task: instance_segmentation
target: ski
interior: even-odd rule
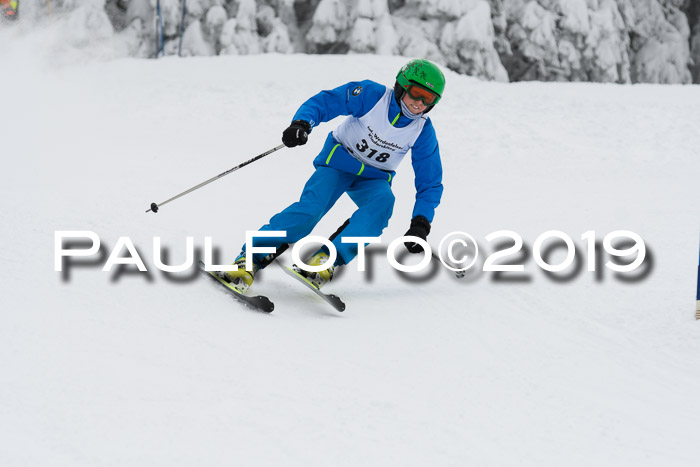
[[[280,263],[277,263],[284,272],[303,284],[311,290],[338,311],[342,313],[345,309],[345,303],[337,296],[333,294],[327,294],[323,292],[315,286],[306,278],[292,269]]]
[[[271,313],[274,309],[274,303],[270,301],[268,297],[260,295],[256,296],[250,296],[242,293],[235,289],[232,285],[221,278],[214,271],[206,271],[206,265],[200,260],[199,264],[201,271],[226,288],[233,296],[237,300],[246,306],[266,313]]]

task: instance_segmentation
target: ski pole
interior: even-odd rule
[[[282,143],[281,145],[277,146],[234,167],[181,193],[169,199],[158,204],[154,202],[150,204],[150,209],[146,210],[146,213],[151,211],[157,213],[160,207],[198,189],[231,173],[266,156],[285,147]]]

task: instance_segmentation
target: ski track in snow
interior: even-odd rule
[[[446,233],[464,229],[487,248],[486,234],[506,228],[520,233],[530,248],[538,235],[553,228],[567,232],[582,249],[584,231],[632,230],[645,238],[653,257],[653,271],[643,282],[623,283],[607,270],[599,283],[585,269],[570,281],[558,284],[537,271],[531,257],[525,264],[530,283],[498,283],[489,272],[462,281],[440,267],[431,280],[412,281],[392,270],[384,256],[386,244],[408,229],[414,194],[410,164],[400,167],[394,186],[398,201],[382,247],[373,250],[368,273],[359,273],[354,262],[326,289],[344,298],[348,308],[341,315],[272,266],[260,274],[254,291],[269,295],[277,307],[270,316],[246,310],[203,278],[177,281],[154,270],[152,237],[161,236],[174,264],[184,261],[186,235],[201,249],[204,236],[211,236],[223,262],[233,260],[248,230],[256,229],[298,196],[326,135],[340,120],[315,128],[306,147],[282,150],[150,214],[144,209],[278,144],[281,133],[302,101],[319,90],[367,78],[390,85],[404,57],[267,55],[146,61],[129,59],[58,66],[7,52],[4,63],[16,66],[17,77],[0,110],[9,137],[3,138],[2,206],[2,308],[0,322],[0,465],[382,465],[524,465],[539,466],[636,465],[696,466],[697,429],[700,425],[698,327],[692,318],[698,242],[698,86],[675,86],[518,83],[509,85],[482,82],[447,71],[447,95],[432,114],[443,154],[445,194],[429,238],[434,247]],[[53,268],[55,230],[94,230],[110,253],[120,236],[131,237],[152,273],[116,275],[100,271],[104,261],[71,269],[67,282]],[[353,212],[352,203],[344,197],[313,233],[327,236]]]

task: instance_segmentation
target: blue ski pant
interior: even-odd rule
[[[378,237],[386,227],[392,214],[395,200],[389,182],[385,180],[365,178],[325,166],[319,166],[307,182],[299,200],[271,218],[269,222],[258,230],[263,231],[286,231],[286,237],[258,237],[253,244],[257,247],[273,247],[277,248],[286,243],[294,243],[310,234],[319,221],[333,206],[343,193],[347,193],[358,208],[351,217],[349,223],[332,242],[338,254],[335,265],[347,264],[357,255],[358,245],[351,243],[342,243],[342,237]],[[253,260],[259,264],[265,254],[255,254]],[[245,244],[242,251],[245,253]]]

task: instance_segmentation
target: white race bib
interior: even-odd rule
[[[404,157],[414,144],[423,129],[426,119],[422,118],[415,119],[408,126],[401,128],[394,127],[388,119],[388,113],[390,102],[392,98],[392,90],[388,88],[383,96],[368,113],[359,118],[350,116],[333,131],[333,137],[346,148],[351,155],[365,164],[385,171],[395,171]]]

